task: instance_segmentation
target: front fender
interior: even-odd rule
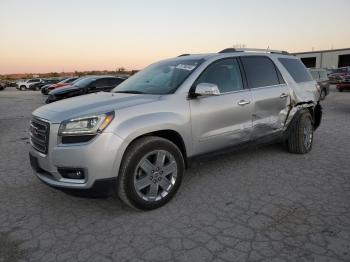
[[[169,112],[158,112],[156,113],[151,113],[146,115],[142,115],[136,116],[125,121],[119,124],[116,130],[116,133],[125,140],[130,142],[136,138],[145,134],[157,131],[164,130],[172,130],[177,132],[184,137],[187,137],[187,135],[190,135],[190,126],[189,119],[186,119],[179,115],[175,113]]]

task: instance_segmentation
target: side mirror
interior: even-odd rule
[[[197,85],[195,89],[195,95],[200,96],[216,96],[220,95],[220,92],[218,87],[216,84],[206,83],[201,83]]]

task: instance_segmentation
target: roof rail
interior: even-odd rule
[[[280,54],[289,54],[288,52],[279,50],[264,49],[248,48],[227,48],[223,50],[218,53],[223,53],[240,52],[261,52],[265,53]]]
[[[191,54],[182,54],[177,57],[189,56]]]

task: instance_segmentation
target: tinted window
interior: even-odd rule
[[[97,87],[95,88],[100,88],[108,86],[108,80],[110,79],[106,78],[101,78],[103,79],[99,79],[97,80],[93,83],[90,85]]]
[[[242,78],[241,80],[241,75],[238,63],[236,59],[226,59],[214,63],[209,66],[203,73],[197,81],[196,84],[203,83],[209,83],[217,85],[221,93],[225,93],[239,90],[243,89]]]
[[[109,79],[109,86],[116,86],[122,82],[123,82],[123,79],[119,78],[113,78]]]
[[[299,83],[302,82],[312,81],[312,79],[310,75],[307,71],[303,63],[298,59],[283,58],[279,58],[279,60],[289,73],[291,75],[295,82]]]
[[[271,86],[280,84],[279,77],[274,64],[268,57],[260,56],[247,56],[241,58],[247,78],[248,84],[250,88],[254,88],[267,86]],[[281,81],[283,81],[282,77],[280,75]]]

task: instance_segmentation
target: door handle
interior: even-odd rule
[[[251,103],[249,102],[251,101],[242,100],[241,99],[238,103],[238,105],[243,106]]]
[[[283,98],[281,99],[288,97],[288,94],[284,93],[283,92],[280,96],[280,98]]]

